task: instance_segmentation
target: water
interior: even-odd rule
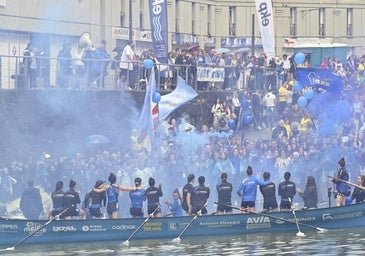
[[[346,230],[334,230],[323,233],[313,233],[306,232],[306,237],[297,237],[295,233],[279,234],[271,234],[267,233],[259,234],[254,234],[230,237],[231,236],[218,237],[218,236],[199,238],[182,238],[179,243],[175,243],[170,240],[131,240],[129,245],[127,246],[120,242],[81,243],[69,244],[25,245],[23,245],[10,252],[5,252],[1,255],[71,255],[156,255],[229,255],[342,255],[364,255],[365,245],[365,230],[361,229],[348,229]]]

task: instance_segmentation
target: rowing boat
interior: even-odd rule
[[[198,216],[195,221],[191,222],[193,216],[151,218],[139,228],[145,219],[141,218],[78,220],[55,220],[49,223],[45,220],[28,220],[0,218],[0,246],[11,246],[28,236],[32,234],[24,243],[33,244],[102,241],[123,241],[129,239],[134,232],[139,229],[134,235],[132,239],[169,239],[180,236],[185,228],[190,225],[184,233],[184,237],[192,236],[239,235],[264,232],[271,233],[281,233],[296,232],[297,228],[292,211],[283,212],[261,213],[257,212],[222,215],[208,215]],[[308,210],[297,210],[296,215],[298,224],[303,232],[325,229],[352,228],[365,226],[365,204],[356,204],[346,206]]]

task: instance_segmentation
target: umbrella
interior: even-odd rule
[[[187,48],[189,49],[186,50],[191,51],[196,51],[201,47],[198,45],[193,45]]]
[[[110,141],[106,136],[98,134],[93,134],[95,135],[91,135],[87,137],[87,140],[88,144],[92,145],[93,144],[106,144],[110,143]]]
[[[217,51],[215,52],[220,53],[226,53],[231,51],[227,48],[219,48],[215,50]]]
[[[247,47],[243,47],[245,48],[240,48],[234,51],[234,53],[246,53],[251,52],[251,49]]]

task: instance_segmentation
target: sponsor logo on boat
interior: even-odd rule
[[[82,227],[82,231],[87,232],[95,232],[106,231],[106,227],[105,229],[102,225],[85,225],[83,226]]]
[[[134,225],[114,225],[113,227],[112,225],[112,230],[129,230],[136,229],[136,226]]]
[[[0,224],[0,232],[16,232],[18,230],[18,226],[14,224]]]
[[[53,232],[73,232],[77,231],[76,227],[72,226],[55,226],[53,227],[52,228]]]
[[[149,222],[151,223],[146,223],[143,228],[144,228],[144,231],[161,231],[162,229],[162,223],[160,222]]]
[[[40,229],[42,225],[40,223],[32,222],[27,222],[26,225],[25,229],[24,227],[24,232],[28,232],[30,233],[37,232],[32,236],[39,236],[45,233],[46,233],[46,229],[44,228]],[[38,231],[36,230],[41,229]]]
[[[267,228],[271,227],[271,225],[269,217],[263,216],[259,216],[261,217],[248,217],[246,223],[246,229]]]
[[[347,213],[336,215],[331,215],[330,213],[326,213],[322,214],[322,220],[333,220],[344,219],[358,217],[363,216],[363,211],[356,211],[358,212],[353,212]]]

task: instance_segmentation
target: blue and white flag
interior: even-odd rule
[[[160,120],[163,120],[167,118],[174,110],[198,96],[198,93],[179,76],[177,86],[174,91],[161,97],[161,99],[159,103],[159,116]]]
[[[168,63],[168,36],[167,13],[167,0],[149,0],[150,17],[151,29],[152,40],[154,53],[159,63],[166,64]]]
[[[271,60],[272,57],[275,57],[275,43],[274,24],[272,4],[272,0],[256,0],[256,10],[258,18],[259,25],[262,42],[263,48],[264,51],[267,56],[267,61]]]
[[[342,76],[338,75],[334,73],[329,69],[313,68],[303,68],[297,67],[296,74],[296,80],[300,83],[305,87],[319,87],[324,89],[330,92],[340,93],[343,89],[343,85]]]
[[[147,135],[152,135],[153,131],[158,125],[158,117],[159,113],[158,108],[158,104],[153,101],[153,96],[156,92],[156,82],[154,68],[152,68],[147,87],[143,106],[140,115],[138,119],[138,124],[140,127],[141,136],[144,137]]]

